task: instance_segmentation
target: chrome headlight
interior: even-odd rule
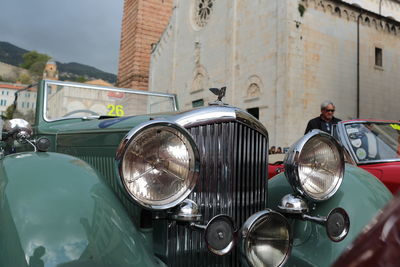
[[[314,201],[322,201],[328,199],[334,195],[339,188],[342,182],[344,174],[344,156],[342,147],[339,144],[332,136],[324,132],[318,131],[313,131],[307,134],[292,146],[286,155],[284,163],[285,165],[285,175],[295,191],[300,194]]]
[[[116,156],[119,167],[119,173],[123,184],[126,190],[133,199],[139,204],[146,208],[161,210],[170,208],[175,206],[185,199],[193,189],[196,184],[199,171],[199,156],[197,148],[191,136],[185,129],[174,123],[162,121],[152,121],[143,124],[130,131],[121,143]]]
[[[249,266],[280,266],[284,264],[290,253],[292,245],[292,240],[290,226],[286,218],[281,214],[271,210],[265,210],[254,214],[246,220],[242,228],[240,238],[241,252],[244,256]]]

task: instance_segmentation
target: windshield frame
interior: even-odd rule
[[[116,92],[120,92],[132,94],[132,93],[140,95],[146,95],[153,96],[170,98],[173,104],[173,111],[178,111],[177,98],[175,94],[162,93],[156,92],[152,92],[141,90],[122,88],[96,85],[79,83],[62,81],[47,80],[43,80],[42,94],[41,94],[43,106],[41,111],[44,122],[51,122],[67,120],[76,119],[87,119],[91,116],[72,116],[53,119],[49,119],[47,116],[48,97],[46,91],[49,85],[55,85],[64,86],[77,87],[85,89],[85,88],[95,90],[104,90]],[[129,115],[124,117],[135,116],[133,115]],[[136,114],[139,115],[146,115],[144,114]],[[39,94],[38,97],[39,100]]]
[[[364,160],[360,161],[356,155],[348,137],[346,130],[346,125],[357,124],[364,124],[368,123],[381,124],[395,124],[400,125],[400,121],[378,120],[351,120],[349,121],[343,121],[339,122],[337,126],[338,134],[339,137],[341,142],[347,149],[353,159],[356,163],[357,165],[361,165],[381,163],[398,162],[400,161],[400,157],[398,158],[394,158],[386,159]]]

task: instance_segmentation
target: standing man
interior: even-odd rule
[[[313,129],[319,129],[330,134],[331,133],[332,125],[337,123],[342,120],[334,117],[333,115],[335,111],[335,107],[332,101],[327,100],[321,103],[321,112],[320,116],[310,120],[307,125],[305,132],[305,134],[312,130]]]

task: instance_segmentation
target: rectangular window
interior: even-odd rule
[[[381,48],[375,47],[375,66],[377,66],[382,67],[383,65],[382,58],[383,52]]]
[[[202,99],[197,99],[199,100],[192,101],[192,106],[193,108],[198,107],[204,106],[204,100]]]
[[[247,109],[248,114],[249,113],[256,118],[259,119],[259,108],[257,107],[255,108],[251,108]]]

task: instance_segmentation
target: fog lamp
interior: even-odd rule
[[[240,232],[241,241],[240,242],[241,252],[246,260],[248,265],[253,266],[280,266],[285,263],[291,251],[292,241],[290,226],[286,218],[281,214],[268,209],[254,214],[245,222]]]

